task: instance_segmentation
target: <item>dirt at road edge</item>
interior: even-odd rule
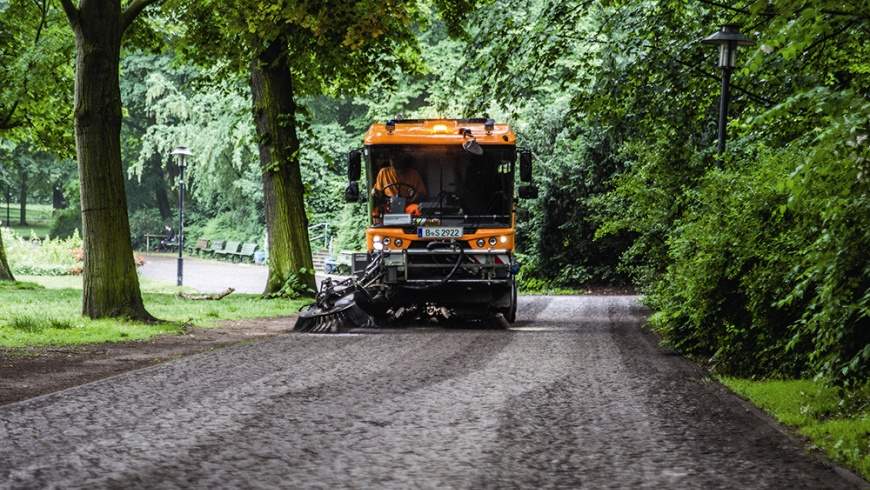
[[[0,349],[0,406],[79,385],[125,372],[157,364],[190,355],[220,348],[247,341],[276,335],[291,331],[296,316],[274,318],[226,321],[213,328],[192,328],[182,335],[164,335],[155,337],[150,340],[62,347],[41,347],[18,349]]]

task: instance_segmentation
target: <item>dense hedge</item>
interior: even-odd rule
[[[870,357],[870,303],[870,267],[865,246],[870,242],[868,183],[854,159],[830,158],[830,154],[808,161],[804,147],[797,145],[779,150],[764,150],[755,157],[726,170],[709,172],[692,195],[697,199],[676,225],[668,240],[668,265],[663,277],[651,283],[649,302],[657,311],[652,322],[677,349],[709,359],[719,370],[746,376],[797,376],[821,373],[847,384],[867,380]]]

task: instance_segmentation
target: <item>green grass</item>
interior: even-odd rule
[[[40,281],[56,288],[48,288],[34,282],[0,283],[0,347],[58,346],[148,339],[156,335],[181,333],[186,323],[208,328],[223,320],[270,317],[294,314],[305,301],[277,300],[264,300],[255,295],[233,294],[219,301],[199,301],[185,300],[165,291],[175,289],[157,283],[145,284],[144,291],[164,291],[142,293],[148,311],[166,323],[152,324],[111,319],[92,320],[79,315],[81,300],[81,277],[40,277]],[[78,281],[76,289],[74,280]]]
[[[26,226],[21,226],[14,224],[7,227],[14,231],[19,236],[26,238],[30,238],[32,234],[41,239],[46,238],[49,234],[51,226],[52,225],[40,223],[38,224],[30,223]],[[5,214],[4,217],[4,228],[5,226]]]
[[[45,288],[52,289],[82,289],[82,275],[46,276],[24,275],[16,275],[15,277],[18,281],[23,282],[34,283]],[[140,276],[139,278],[140,290],[144,293],[152,293],[175,294],[180,290],[175,284],[157,281],[149,278]],[[190,293],[198,293],[195,289],[187,287],[182,287],[181,290]]]
[[[797,429],[799,433],[809,438],[813,445],[824,451],[831,459],[851,468],[866,479],[870,479],[870,417],[868,388],[848,400],[841,399],[836,389],[814,380],[780,380],[758,381],[735,378],[723,377],[719,380],[732,390],[769,413],[782,423]]]
[[[40,238],[44,238],[48,235],[51,225],[53,217],[53,209],[51,204],[27,204],[26,214],[27,226],[18,226],[20,214],[19,213],[19,205],[16,203],[10,203],[10,222],[7,224],[6,215],[6,202],[0,203],[0,221],[6,227],[13,229],[17,235],[27,238],[31,237],[31,232]]]

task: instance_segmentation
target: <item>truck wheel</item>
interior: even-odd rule
[[[516,283],[514,279],[512,279],[511,284],[511,293],[510,304],[508,308],[503,312],[503,315],[508,322],[512,324],[516,321],[517,305],[517,288]]]

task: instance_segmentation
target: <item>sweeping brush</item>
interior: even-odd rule
[[[352,293],[335,302],[331,308],[322,308],[315,303],[308,309],[300,313],[293,328],[293,331],[311,333],[343,333],[355,328],[370,328],[376,326],[372,317],[356,304]]]

